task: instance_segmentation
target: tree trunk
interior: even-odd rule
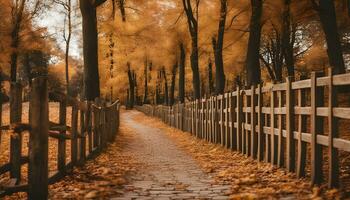
[[[30,59],[30,55],[28,54],[31,54],[27,51],[24,55],[23,62],[24,68],[25,66],[25,71],[28,81],[29,86],[33,85],[32,84],[32,77],[31,70],[32,72],[31,68]]]
[[[201,92],[202,98],[205,98],[207,94],[206,87],[205,88],[205,83],[206,82],[202,81],[201,84]],[[204,79],[202,76],[202,79],[203,81]]]
[[[130,100],[130,93],[129,95],[130,92],[128,88],[127,91],[126,100],[126,104],[125,104],[127,109],[131,106],[129,105],[130,103],[129,104]]]
[[[158,105],[159,103],[159,95],[160,97],[159,91],[159,87],[157,83],[156,89],[155,100],[155,104]]]
[[[169,96],[168,85],[166,73],[165,69],[163,66],[163,70],[162,73],[163,71],[164,85],[164,103],[165,105],[169,105]]]
[[[191,2],[190,0],[183,0],[183,4],[186,15],[187,16],[188,26],[191,37],[192,43],[191,41],[192,48],[191,57],[190,55],[191,66],[193,77],[192,79],[193,83],[193,89],[194,99],[199,99],[200,97],[200,76],[198,64],[198,60],[199,56],[198,51],[198,22],[193,13]],[[198,18],[198,7],[199,1],[197,0],[196,3],[197,18]]]
[[[161,92],[160,90],[162,82],[162,77],[161,79],[162,75],[161,71],[162,70],[158,71],[157,77],[156,90],[156,105],[159,105],[161,102],[160,92]]]
[[[195,39],[193,39],[192,46],[191,61],[191,65],[193,77],[193,85],[194,99],[199,99],[200,97],[200,76],[198,64],[198,40],[197,35]]]
[[[176,75],[178,64],[177,60],[173,67],[172,72],[171,85],[169,99],[170,97],[169,101],[169,105],[172,106],[175,102],[175,87]]]
[[[248,86],[252,85],[256,85],[260,83],[261,78],[260,69],[259,54],[261,35],[261,28],[262,4],[263,4],[262,0],[251,0],[252,11],[250,23],[250,30],[248,43],[248,47],[246,59],[247,84]]]
[[[110,76],[111,81],[114,77],[113,70],[114,72],[114,49],[115,45],[113,37],[114,37],[113,30],[109,35],[109,48],[110,54],[109,52],[110,62],[110,66],[109,68]],[[113,100],[113,85],[111,85],[110,90],[110,99],[112,103]]]
[[[135,93],[134,98],[134,104],[137,105],[138,105],[138,87],[136,75],[135,71],[133,71],[133,75],[134,89]]]
[[[147,58],[145,59],[144,68],[145,66],[144,71],[144,93],[143,104],[147,104],[148,102],[148,60]]]
[[[215,82],[216,80],[215,88],[215,92],[218,96],[218,94],[223,94],[225,89],[225,77],[223,59],[223,55],[222,55],[224,39],[225,28],[227,12],[227,0],[221,0],[220,18],[219,23],[217,41],[213,36],[212,41],[214,52],[216,71],[216,77]]]
[[[293,33],[294,31],[291,25],[291,15],[290,8],[291,0],[284,0],[284,4],[282,16],[282,49],[285,61],[286,67],[288,72],[288,76],[293,78],[294,80],[294,35]]]
[[[126,20],[125,4],[125,0],[119,0],[119,7],[122,18],[122,21],[125,22]]]
[[[209,59],[208,64],[208,85],[209,95],[212,95],[214,92],[214,84],[213,80],[212,67],[212,63],[211,59]]]
[[[12,52],[10,57],[11,57],[10,61],[11,69],[10,78],[11,76],[11,82],[16,82],[17,76],[17,68],[18,52],[19,40],[19,33],[21,29],[21,26],[26,0],[21,0],[19,7],[16,7],[14,13],[12,17],[12,25],[13,25],[11,33],[11,44]]]
[[[178,87],[179,93],[179,101],[180,103],[184,103],[185,99],[184,100],[185,94],[185,62],[186,56],[185,49],[183,43],[180,43],[179,48],[180,46],[180,55],[179,72],[179,89]]]
[[[67,8],[68,26],[68,35],[66,39],[65,63],[66,87],[66,92],[68,96],[69,94],[69,55],[70,45],[72,32],[72,28],[71,11],[71,0],[68,0]]]
[[[83,46],[84,68],[84,89],[85,99],[88,100],[93,101],[95,98],[100,96],[99,72],[98,67],[98,32],[97,28],[96,7],[96,2],[95,5],[92,1],[82,0],[80,2],[80,8],[82,16],[83,36]],[[102,2],[101,0],[97,2]]]
[[[328,49],[327,50],[330,66],[334,69],[334,74],[345,73],[345,66],[339,36],[336,18],[335,8],[334,1],[332,0],[320,0],[318,8],[320,19],[325,35]]]
[[[128,68],[128,72],[126,73],[128,73],[129,87],[129,108],[132,109],[134,105],[135,95],[134,91],[135,87],[134,82],[133,78],[134,80],[133,74],[130,68],[130,63],[127,63]]]

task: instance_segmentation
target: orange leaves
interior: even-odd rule
[[[296,179],[294,175],[283,170],[276,168],[269,164],[263,162],[259,163],[252,159],[233,151],[224,148],[218,145],[208,143],[198,139],[191,135],[169,127],[157,119],[150,118],[140,115],[137,119],[138,122],[142,123],[160,128],[182,148],[194,158],[200,165],[205,173],[209,173],[214,176],[217,183],[225,183],[231,185],[230,199],[272,199],[285,197],[295,199],[302,199],[341,198],[341,193],[337,190],[329,190],[325,187],[315,188],[311,188],[308,180]]]

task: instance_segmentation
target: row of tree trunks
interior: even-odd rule
[[[227,12],[227,0],[220,0],[221,4],[220,15],[218,31],[217,40],[214,36],[212,39],[212,43],[214,52],[216,71],[216,77],[215,92],[218,96],[218,94],[223,94],[225,89],[225,75],[224,71],[223,54],[223,49],[224,37],[226,20]]]

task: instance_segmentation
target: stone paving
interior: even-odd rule
[[[172,141],[159,129],[137,123],[134,119],[135,116],[141,114],[135,111],[129,111],[122,114],[122,123],[126,123],[136,135],[135,139],[132,144],[128,145],[128,150],[133,152],[144,165],[143,169],[139,172],[131,177],[130,185],[125,186],[126,194],[122,197],[111,198],[114,200],[141,199],[209,199],[221,200],[228,199],[230,189],[230,185],[217,185],[212,178],[201,170],[199,165],[194,161],[192,157],[188,155],[176,146],[176,144]]]

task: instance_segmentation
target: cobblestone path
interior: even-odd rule
[[[131,177],[130,184],[125,187],[127,191],[123,197],[111,198],[115,200],[126,199],[228,199],[228,193],[230,189],[230,185],[216,185],[211,177],[202,171],[196,162],[188,155],[176,146],[176,144],[159,129],[149,126],[140,124],[135,121],[134,117],[142,113],[135,111],[128,111],[123,113],[121,123],[129,127],[132,132],[136,135],[134,140],[128,146],[127,150],[132,152],[144,165],[141,171]]]

